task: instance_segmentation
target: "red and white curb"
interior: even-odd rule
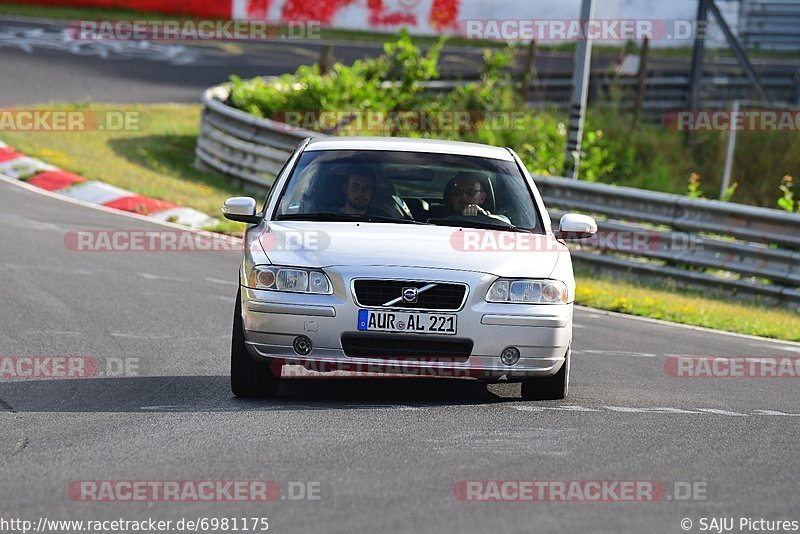
[[[163,221],[175,223],[193,228],[204,228],[218,224],[218,220],[194,209],[182,207],[168,201],[146,197],[99,181],[91,181],[15,151],[13,148],[0,141],[0,174],[12,179],[25,181],[27,183],[64,196],[107,207],[148,216]]]

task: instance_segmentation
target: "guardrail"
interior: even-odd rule
[[[687,72],[648,71],[642,104],[642,117],[651,121],[662,122],[669,111],[686,109],[689,86],[689,77]],[[590,76],[588,92],[590,105],[599,107],[616,105],[623,111],[632,111],[636,104],[637,78],[629,76],[620,76],[607,73],[597,73]],[[718,109],[728,109],[733,100],[747,100],[753,97],[752,84],[746,77],[733,75],[708,75],[702,81],[701,88],[703,108]],[[533,81],[528,92],[527,103],[530,107],[566,110],[569,106],[572,84],[571,75],[551,75]],[[800,81],[784,74],[764,73],[762,81],[772,99],[777,102],[800,102]],[[437,80],[427,84],[431,91],[446,92],[469,80]],[[615,92],[620,94],[618,98],[612,96]]]
[[[572,253],[577,265],[618,275],[629,273],[633,278],[663,281],[670,278],[681,286],[736,294],[796,309],[800,308],[800,215],[782,211],[615,186],[556,178],[537,177],[536,183],[555,220],[566,211],[578,211],[598,216],[600,238],[587,241]],[[614,237],[625,236],[624,241]]]
[[[256,117],[226,104],[229,93],[229,84],[209,88],[202,96],[203,109],[196,151],[196,166],[230,177],[235,184],[247,189],[263,189],[270,186],[274,178],[297,144],[304,138],[322,136],[317,132],[288,127],[282,123]]]
[[[734,294],[800,310],[800,215],[776,210],[629,188],[550,177],[537,177],[536,182],[556,224],[564,211],[579,211],[597,216],[601,238],[578,244],[572,257],[578,267],[634,279],[671,280],[678,285],[718,294]],[[269,186],[296,144],[307,137],[325,137],[322,133],[289,127],[279,122],[258,118],[226,105],[228,85],[210,88],[203,96],[204,108],[196,152],[198,165],[230,177],[242,186],[263,192]],[[645,245],[620,250],[608,236],[615,235],[646,236]]]

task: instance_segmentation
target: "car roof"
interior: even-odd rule
[[[392,137],[320,137],[311,139],[304,150],[308,151],[347,150],[377,150],[448,154],[481,157],[509,161],[514,161],[509,149],[482,144],[431,139]]]

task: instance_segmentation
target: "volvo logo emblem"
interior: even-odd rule
[[[428,283],[420,287],[402,287],[401,295],[381,305],[385,307],[391,307],[402,303],[407,304],[411,304],[418,303],[419,295],[437,286],[437,283]]]
[[[402,300],[407,303],[415,303],[417,302],[419,290],[415,287],[406,287],[402,289]]]

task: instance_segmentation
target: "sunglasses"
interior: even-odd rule
[[[455,188],[450,191],[450,195],[455,197],[456,196],[460,196],[473,197],[482,192],[482,190],[478,189],[473,189],[467,190]]]

